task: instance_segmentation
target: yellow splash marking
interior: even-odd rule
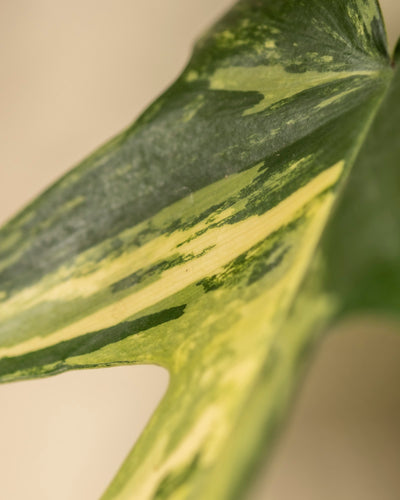
[[[372,23],[374,19],[379,20],[381,16],[378,7],[378,3],[374,0],[370,0],[368,5],[362,5],[362,8],[355,8],[350,5],[347,5],[347,13],[350,18],[353,22],[354,26],[357,31],[358,37],[362,40],[367,41],[365,36],[364,27],[365,26],[370,34],[372,34]]]
[[[355,91],[359,90],[359,87],[354,87],[354,88],[341,92],[335,95],[324,100],[315,107],[318,109],[322,109],[336,102],[341,100]]]
[[[337,182],[343,170],[344,162],[342,161],[323,172],[279,204],[261,216],[254,216],[234,224],[227,224],[221,227],[210,230],[197,238],[183,245],[181,249],[184,254],[188,253],[201,254],[203,250],[215,245],[208,253],[193,260],[165,271],[158,280],[137,292],[127,296],[118,301],[67,326],[46,337],[37,336],[11,347],[0,349],[0,357],[6,357],[17,356],[53,345],[61,341],[75,338],[85,333],[107,328],[126,320],[130,317],[210,275],[219,272],[227,264],[251,248],[257,243],[291,221],[298,211],[318,195]],[[165,249],[159,248],[160,252],[165,255]],[[146,252],[146,244],[141,250]]]
[[[199,76],[198,72],[194,70],[190,70],[187,74],[186,77],[186,81],[188,82],[192,82],[198,79],[199,77]]]
[[[305,157],[293,162],[289,167],[289,171],[293,171],[302,166],[305,164],[306,164],[312,160],[312,155],[309,155]]]
[[[376,76],[380,72],[367,70],[363,71],[345,71],[339,72],[329,71],[325,72],[309,71],[302,73],[288,73],[281,65],[273,65],[269,66],[243,67],[237,67],[219,68],[210,78],[210,88],[213,90],[221,90],[247,92],[251,91],[261,93],[264,97],[261,102],[244,112],[244,115],[250,115],[260,112],[281,101],[309,89],[328,83],[337,81],[356,76]]]
[[[204,100],[204,95],[199,94],[201,95],[197,95],[195,99],[184,108],[184,112],[183,121],[185,123],[189,122],[197,113],[202,107],[204,104],[205,98]]]

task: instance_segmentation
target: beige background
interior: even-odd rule
[[[173,80],[186,61],[193,38],[230,4],[229,0],[70,0],[0,0],[0,224],[73,164],[125,126]],[[394,500],[400,498],[400,341],[393,332],[384,337],[368,321],[347,335],[332,335],[319,354],[277,452],[267,482],[263,473],[252,498],[281,500]],[[0,386],[0,498],[6,500],[93,500],[99,497],[167,387],[167,373],[153,367],[130,367],[68,374],[51,379]],[[400,28],[400,0],[382,0],[382,6],[389,21],[389,33],[392,44]]]

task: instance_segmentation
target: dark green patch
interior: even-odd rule
[[[279,266],[288,252],[290,248],[284,248],[275,258],[270,261],[262,259],[259,259],[254,265],[250,276],[247,283],[249,286],[261,279],[267,274]]]

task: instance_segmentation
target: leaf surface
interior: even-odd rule
[[[75,168],[7,224],[0,232],[0,380],[5,382],[55,374],[71,369],[151,362],[166,367],[172,376],[168,393],[106,494],[104,499],[229,499],[241,496],[255,465],[270,446],[312,346],[324,329],[347,314],[366,311],[399,313],[400,245],[398,173],[400,78],[390,62],[379,8],[374,0],[242,0],[197,43],[191,61],[177,81],[129,128]]]

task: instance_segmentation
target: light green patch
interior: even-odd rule
[[[213,90],[218,90],[244,92],[258,92],[264,97],[259,103],[251,108],[244,111],[243,116],[247,116],[262,112],[270,107],[307,90],[330,83],[350,78],[356,76],[362,76],[368,78],[375,78],[381,75],[376,71],[347,71],[339,72],[329,71],[325,72],[313,71],[307,71],[303,73],[289,73],[281,66],[275,65],[273,66],[239,67],[219,68],[210,78],[210,88]]]
[[[265,43],[265,47],[268,49],[276,49],[276,44],[275,40],[267,40]]]
[[[199,76],[198,72],[194,70],[189,70],[191,71],[188,71],[185,78],[187,82],[191,82],[196,81],[199,77]]]

